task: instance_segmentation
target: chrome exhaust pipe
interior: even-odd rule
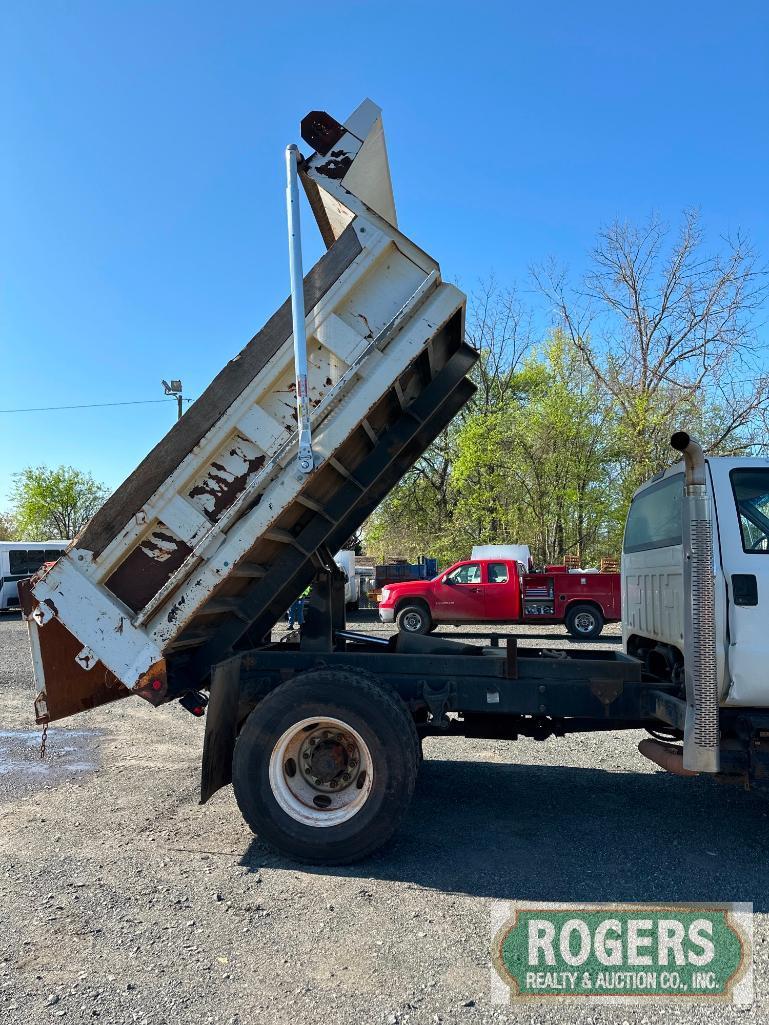
[[[696,777],[698,773],[683,766],[682,749],[676,745],[646,738],[639,742],[638,749],[641,754],[666,771],[682,777]]]
[[[712,520],[706,478],[704,453],[701,446],[685,432],[676,432],[671,439],[671,446],[683,455],[685,467],[684,508],[684,589],[688,599],[685,604],[684,649],[684,664],[687,706],[684,731],[682,768],[696,772],[717,773],[720,768],[719,702],[716,653],[716,635]]]

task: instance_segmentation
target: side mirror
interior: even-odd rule
[[[447,585],[454,586],[455,582],[453,578],[447,576],[447,577],[444,578],[443,583]]]

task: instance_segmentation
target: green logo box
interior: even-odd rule
[[[753,1003],[753,965],[752,904],[734,903],[608,904],[497,902],[492,906],[492,1002],[540,1001],[642,1003],[720,1002],[746,1008]]]

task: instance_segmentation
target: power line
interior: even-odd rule
[[[167,398],[162,399],[142,400],[115,402],[89,404],[56,406],[46,407],[35,407],[12,409],[0,409],[0,414],[5,413],[21,413],[65,410],[125,406],[144,404],[165,403],[171,400]],[[185,398],[184,401],[190,402],[193,400]]]

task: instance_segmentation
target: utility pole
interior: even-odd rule
[[[183,412],[183,405],[182,384],[181,380],[174,380],[172,379],[170,383],[165,380],[161,381],[166,395],[175,397],[177,401],[177,420],[181,419]]]

